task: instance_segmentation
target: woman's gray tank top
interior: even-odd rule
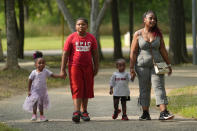
[[[151,42],[149,42],[145,41],[142,35],[140,34],[138,38],[139,49],[138,52],[136,65],[138,66],[147,67],[151,67],[153,66],[152,55],[153,53],[155,62],[162,62],[163,60],[162,56],[161,55],[159,50],[160,44],[160,37],[158,36]],[[150,44],[152,45],[152,54],[151,54],[151,52],[150,48],[151,48]]]

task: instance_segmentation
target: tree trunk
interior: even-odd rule
[[[102,60],[104,59],[101,49],[101,46],[99,38],[100,38],[99,35],[99,28],[103,19],[107,9],[112,0],[105,0],[105,1],[100,11],[98,13],[99,8],[99,4],[98,0],[92,0],[91,3],[91,8],[90,21],[91,19],[90,25],[91,23],[90,28],[90,33],[91,33],[96,37],[98,44],[99,55],[99,59]]]
[[[131,45],[131,44],[133,37],[134,23],[134,4],[133,0],[130,0],[129,3],[129,25],[130,39],[130,47]]]
[[[91,33],[96,37],[98,44],[100,59],[104,58],[103,57],[101,50],[101,49],[100,43],[98,39],[99,37],[99,28],[104,16],[108,6],[111,1],[112,0],[105,0],[105,1],[102,8],[98,14],[98,0],[92,0],[92,4],[90,18],[90,33]],[[76,31],[75,30],[75,24],[73,19],[72,16],[64,3],[64,1],[62,0],[56,0],[57,3],[59,8],[63,15],[65,20],[67,21],[69,28],[71,31],[72,32]],[[96,15],[97,14],[99,15]]]
[[[28,21],[29,19],[29,8],[28,1],[26,0],[24,0],[24,17],[25,21]]]
[[[113,0],[111,3],[111,8],[112,24],[113,33],[114,45],[114,53],[113,55],[114,59],[122,58],[123,57],[122,52],[121,42],[120,31],[119,19],[118,10],[118,2],[117,0]]]
[[[104,57],[101,50],[100,38],[98,32],[96,28],[97,28],[96,22],[99,10],[99,5],[98,0],[92,0],[91,2],[91,6],[90,21],[90,33],[92,33],[95,37],[97,41],[99,55],[99,59],[102,60],[104,59]]]
[[[18,54],[18,58],[24,59],[22,58],[24,58],[24,1],[22,0],[18,0],[19,8],[19,26],[20,24],[19,29],[19,39]]]
[[[52,0],[46,0],[48,10],[49,10],[50,15],[53,15],[53,7],[52,9],[50,1]]]
[[[71,14],[68,9],[64,3],[64,1],[62,0],[56,0],[57,3],[59,8],[62,13],[64,17],[65,21],[67,21],[67,23],[71,32],[75,32],[75,24],[74,19],[73,19]]]
[[[186,39],[186,29],[185,20],[185,16],[184,9],[183,0],[179,1],[180,3],[180,11],[181,13],[179,14],[183,14],[181,16],[181,22],[180,20],[182,27],[181,25],[181,29],[182,31],[180,32],[182,36],[181,38],[182,44],[181,48],[182,47],[181,51],[182,51],[183,62],[189,62],[187,50]]]
[[[7,59],[6,68],[9,69],[15,68],[19,68],[17,56],[17,43],[16,45],[17,37],[16,31],[15,18],[15,1],[13,0],[6,0],[6,4],[5,2],[6,8],[6,21],[7,25],[6,27],[7,39]]]
[[[5,28],[7,26],[6,17],[7,19],[6,12],[6,0],[4,0],[4,8],[5,20]]]
[[[2,42],[1,32],[2,30],[0,28],[0,62],[4,61],[3,51]]]
[[[181,0],[169,0],[169,11],[170,29],[170,39],[169,46],[170,44],[169,52],[169,56],[173,64],[179,64],[185,62],[186,62],[187,53],[186,48],[186,43],[185,36],[186,38],[185,31],[185,27],[184,14],[183,1]]]

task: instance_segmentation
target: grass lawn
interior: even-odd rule
[[[0,123],[0,131],[20,131],[20,130],[15,128],[11,128],[6,125],[2,123]]]
[[[180,115],[184,117],[191,118],[197,118],[197,86],[190,86],[186,87],[177,89],[173,89],[168,95],[169,104],[168,107],[169,111],[176,114]],[[152,107],[153,106],[155,102],[155,98],[151,103]]]
[[[25,38],[25,44],[24,49],[27,50],[48,50],[61,49],[63,45],[63,42],[62,37],[52,36],[48,36],[44,37],[29,37]],[[103,48],[113,48],[113,37],[111,36],[100,36],[101,46]],[[187,39],[186,37],[187,43],[188,45],[192,45],[192,36],[191,34],[187,34]],[[2,44],[4,52],[7,48],[7,46],[6,39],[3,39],[2,42]],[[169,44],[169,37],[168,35],[164,35],[164,39],[166,46]],[[122,43],[122,47],[124,47],[124,36],[121,37]],[[66,38],[65,36],[64,41]]]
[[[30,72],[24,69],[20,69],[14,70],[15,69],[11,70],[0,70],[0,100],[4,98],[7,98],[15,95],[19,95],[25,93],[23,92],[27,92],[28,86],[28,79]],[[55,88],[64,86],[69,83],[67,78],[66,81],[62,79],[58,79],[50,78],[48,79],[47,80],[47,87],[50,88]]]

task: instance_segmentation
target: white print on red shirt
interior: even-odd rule
[[[76,47],[76,51],[85,52],[90,51],[91,43],[92,42],[78,42],[76,41],[75,43]]]

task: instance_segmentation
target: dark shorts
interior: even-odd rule
[[[130,96],[113,96],[113,99],[120,99],[122,101],[130,101]]]

